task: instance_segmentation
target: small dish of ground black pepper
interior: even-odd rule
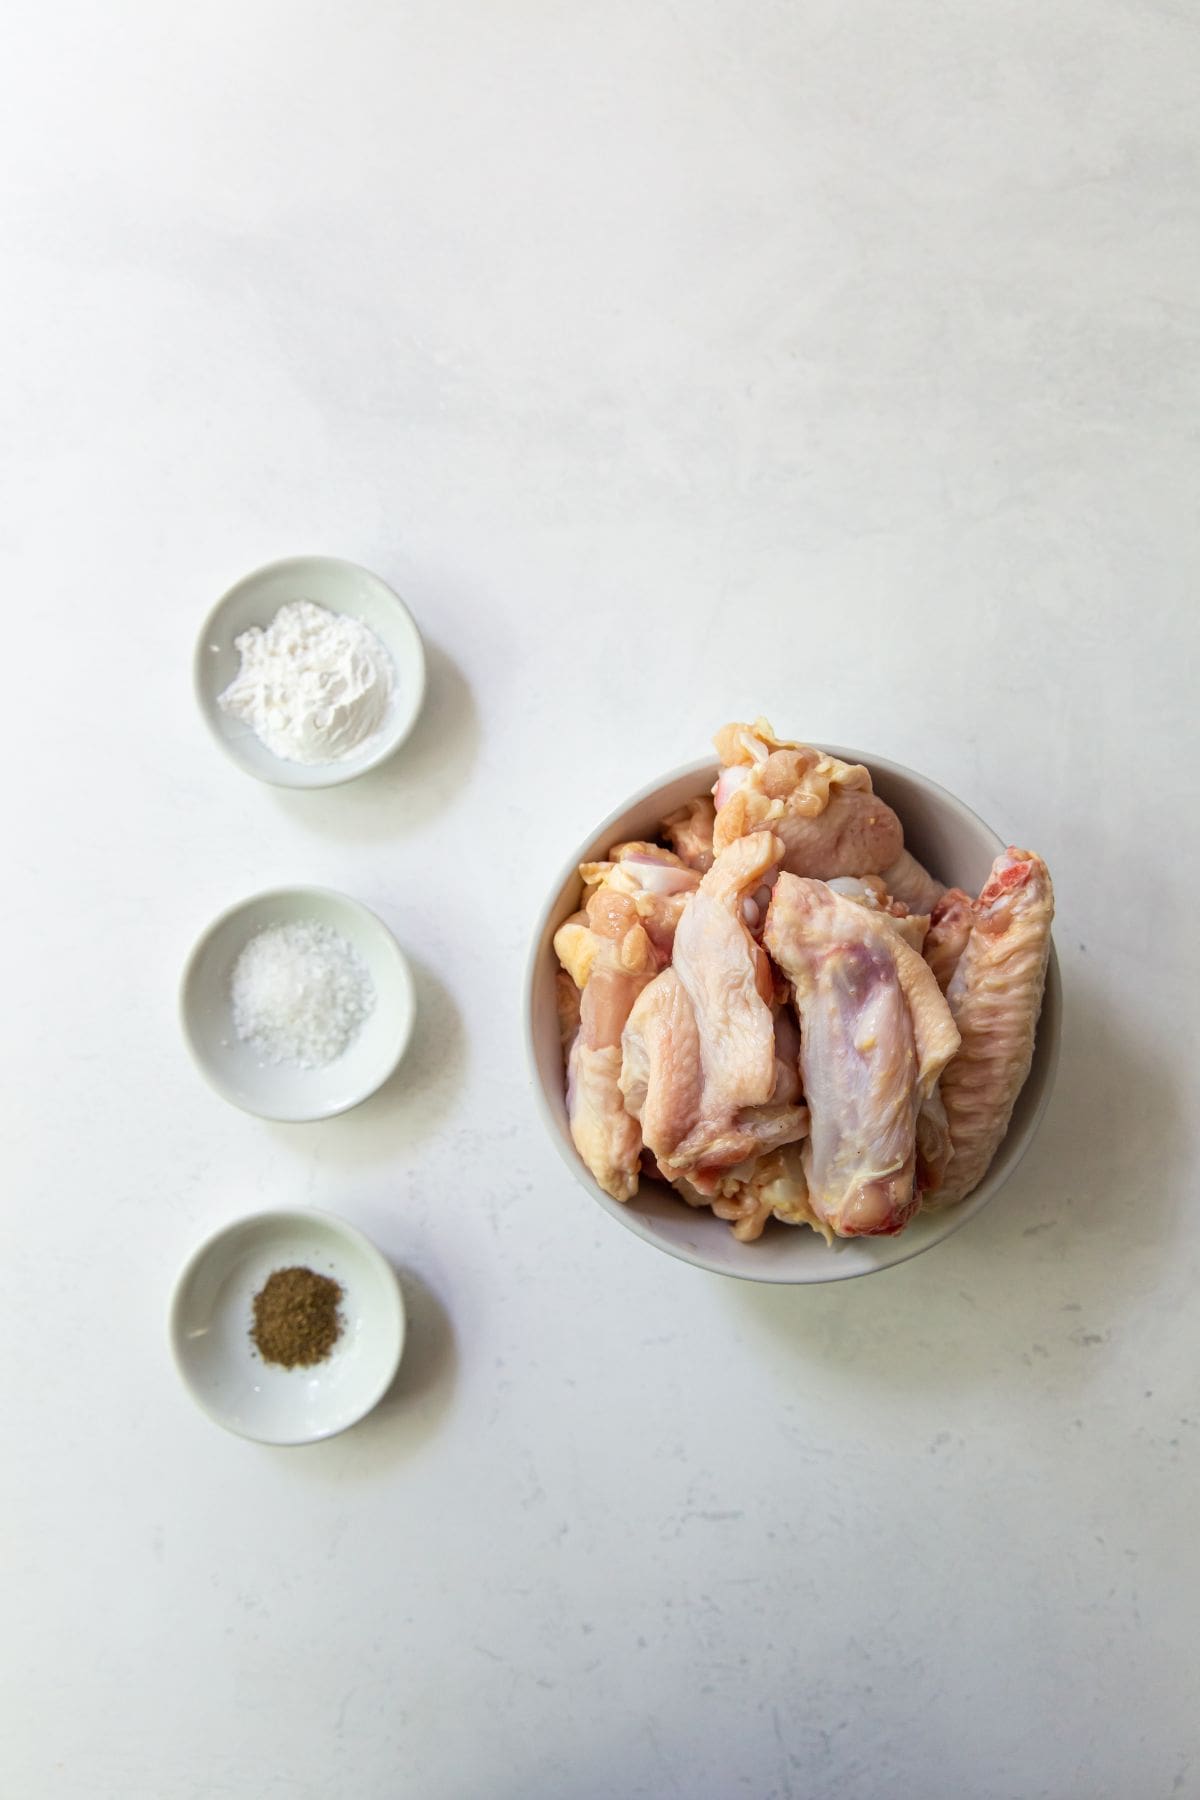
[[[264,1361],[288,1368],[309,1367],[328,1359],[342,1333],[341,1286],[331,1277],[301,1266],[272,1271],[252,1302],[251,1340]]]
[[[258,1214],[235,1222],[202,1245],[186,1265],[175,1290],[170,1323],[172,1347],[181,1376],[199,1406],[226,1429],[261,1442],[280,1445],[318,1441],[348,1428],[371,1410],[392,1383],[404,1344],[404,1311],[398,1280],[389,1263],[361,1232],[331,1214],[307,1209]]]

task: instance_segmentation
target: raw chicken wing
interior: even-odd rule
[[[958,1033],[927,965],[884,919],[829,889],[825,882],[782,874],[777,881],[763,939],[772,957],[793,981],[802,1034],[801,1077],[811,1114],[810,1137],[801,1150],[810,1209],[837,1236],[892,1234],[902,1229],[921,1202],[915,1187],[917,1114],[958,1045]]]
[[[783,849],[770,833],[758,833],[736,841],[718,858],[683,913],[675,936],[673,963],[642,992],[624,1034],[621,1084],[629,1110],[641,1119],[645,1144],[670,1180],[683,1175],[702,1192],[712,1192],[723,1169],[802,1135],[808,1112],[793,1099],[776,1101],[776,1091],[788,1091],[786,1037],[781,1055],[773,1007],[774,985],[767,959],[742,919],[742,900],[761,886]]]
[[[616,1199],[626,1201],[636,1192],[642,1140],[637,1122],[626,1113],[620,1088],[621,1036],[636,998],[661,966],[631,897],[602,886],[593,893],[587,908],[588,928],[596,940],[589,976],[580,1000],[579,1027],[569,1051],[567,1065],[567,1111],[572,1138],[583,1159],[603,1189]]]
[[[939,1205],[964,1199],[982,1179],[1005,1133],[1014,1104],[1030,1068],[1049,955],[1054,902],[1052,885],[1044,862],[1034,854],[1011,847],[998,858],[976,904],[971,931],[945,996],[961,1035],[961,1048],[944,1073],[942,1089],[954,1155],[947,1179],[935,1200]]]
[[[638,994],[669,961],[678,919],[699,885],[699,876],[670,851],[652,844],[631,843],[614,846],[607,861],[581,865],[587,904],[558,928],[553,945],[565,972],[558,991],[560,1022],[567,1051],[568,1115],[573,1140],[600,1185],[616,1199],[627,1200],[636,1191],[642,1140],[637,1121],[627,1114],[620,1090],[621,1036]],[[578,1024],[572,1032],[573,992],[578,994]]]

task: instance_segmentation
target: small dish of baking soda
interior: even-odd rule
[[[196,695],[211,732],[228,755],[246,771],[274,785],[303,789],[342,784],[378,765],[398,748],[414,726],[424,697],[425,665],[421,637],[411,614],[398,596],[370,571],[337,558],[307,556],[276,562],[244,578],[217,603],[200,633],[194,665]]]

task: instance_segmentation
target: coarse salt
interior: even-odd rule
[[[233,1020],[238,1039],[249,1044],[265,1064],[289,1064],[308,1069],[325,1066],[344,1053],[375,1006],[375,989],[369,972],[356,950],[334,929],[318,921],[300,920],[266,927],[247,943],[234,965],[231,978]]]

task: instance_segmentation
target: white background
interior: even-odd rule
[[[915,1],[558,0],[209,0],[197,7],[20,0],[6,8],[0,89],[3,712],[7,750],[3,959],[4,1687],[0,1790],[6,1800],[594,1800],[1155,1799],[1200,1794],[1195,1610],[1200,1564],[1200,1240],[1195,1205],[1197,355],[1200,18],[1175,0]],[[530,923],[563,856],[629,790],[704,749],[716,725],[762,711],[785,733],[859,744],[922,768],[1053,865],[1068,1013],[1058,1091],[1037,1145],[1006,1194],[948,1245],[893,1273],[817,1291],[760,1291],[678,1266],[610,1223],[568,1180],[533,1115],[520,1047],[520,975]],[[363,1428],[314,1450],[268,1451],[223,1435],[190,1406],[167,1357],[164,1314],[175,1271],[201,1236],[242,1211],[311,1200],[367,1227],[405,1273],[413,1340],[398,1389]],[[401,1077],[362,1111],[320,1126],[272,1127],[226,1107],[192,1071],[175,1026],[175,982],[192,939],[226,902],[289,879],[343,886],[383,912],[419,965],[422,1022]],[[243,778],[206,739],[188,689],[192,640],[211,600],[251,566],[306,549],[355,557],[399,587],[427,633],[434,673],[428,713],[400,759],[346,791],[286,795]]]

